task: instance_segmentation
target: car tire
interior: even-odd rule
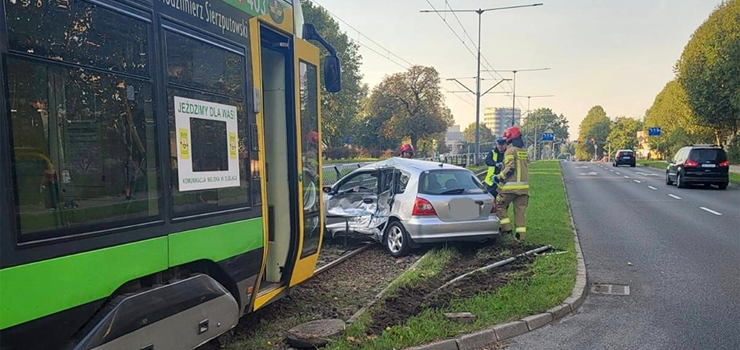
[[[687,187],[685,183],[683,181],[681,173],[679,172],[677,176],[676,183],[677,187],[680,188],[685,188]]]
[[[636,164],[631,164],[630,167],[634,168],[635,166],[636,168]]]
[[[674,184],[673,181],[670,180],[670,177],[667,171],[666,174],[666,185],[672,186]]]
[[[726,190],[729,184],[729,183],[725,182],[727,183],[722,183],[718,185],[718,189],[721,190]]]
[[[386,230],[384,245],[391,256],[396,257],[401,257],[407,255],[410,251],[410,241],[408,233],[399,221],[394,221],[389,224]]]

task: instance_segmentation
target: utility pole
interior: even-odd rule
[[[482,16],[485,12],[520,8],[542,6],[542,3],[535,3],[537,4],[510,6],[494,8],[471,10],[455,10],[451,9],[439,10],[421,10],[420,13],[441,13],[445,12],[458,13],[475,13],[479,15],[478,28],[477,63],[476,88],[474,94],[476,97],[476,121],[475,144],[475,156],[474,160],[476,165],[479,165],[480,147],[480,101],[482,96],[489,92],[503,81],[507,81],[509,79],[503,79],[490,88],[485,93],[481,94],[481,48]],[[471,92],[473,92],[456,79],[450,79],[455,81]]]

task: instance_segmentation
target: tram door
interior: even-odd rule
[[[318,257],[322,235],[322,214],[320,172],[320,119],[318,65],[319,50],[302,40],[282,35],[262,25],[259,29],[252,32],[259,35],[260,45],[253,45],[259,52],[259,62],[255,71],[255,79],[257,88],[261,90],[262,103],[260,115],[264,136],[265,185],[266,225],[267,236],[265,268],[259,290],[261,298],[255,304],[256,308],[282,291],[283,287],[292,286],[312,276]]]

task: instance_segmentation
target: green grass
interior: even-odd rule
[[[528,241],[537,245],[550,244],[566,253],[537,258],[531,267],[531,278],[518,278],[491,294],[480,294],[471,298],[454,300],[443,310],[431,309],[410,318],[405,324],[392,327],[377,337],[367,338],[365,330],[370,321],[370,314],[366,314],[347,329],[346,338],[331,344],[327,349],[398,349],[453,337],[476,330],[541,312],[559,304],[570,295],[575,282],[576,264],[575,248],[559,162],[538,162],[530,164],[531,189],[528,213]],[[433,257],[420,263],[415,271],[407,271],[397,282],[399,286],[406,284],[413,285],[424,279],[427,273],[437,272],[444,262],[452,258],[455,253],[442,250],[430,253]],[[476,321],[472,324],[465,324],[448,320],[444,317],[443,312],[470,312],[476,315]]]
[[[663,170],[665,170],[667,166],[667,162],[665,161],[645,161],[642,160],[638,161],[638,165],[639,164]],[[729,174],[729,178],[731,183],[740,184],[740,174],[731,172]]]

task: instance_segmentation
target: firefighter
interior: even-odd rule
[[[412,145],[408,143],[404,143],[401,148],[400,152],[400,156],[403,158],[413,158],[414,154],[414,149]]]
[[[494,181],[494,177],[500,173],[503,167],[504,157],[504,153],[506,150],[506,139],[502,138],[497,138],[497,146],[489,152],[485,160],[486,165],[489,167],[485,178],[485,182],[488,187],[489,192],[495,197],[497,196],[497,187]]]
[[[525,239],[527,230],[526,221],[526,209],[528,205],[529,195],[528,155],[525,149],[520,129],[516,126],[513,126],[504,132],[503,137],[506,139],[507,147],[504,157],[504,166],[500,174],[494,177],[494,181],[498,186],[497,209],[497,214],[501,221],[501,230],[503,234],[508,234],[512,233],[512,224],[511,220],[508,216],[508,206],[513,203],[514,207],[514,216],[516,227],[515,232],[515,241],[520,242]]]

